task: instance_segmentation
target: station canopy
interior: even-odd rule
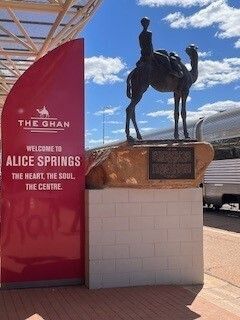
[[[32,63],[40,58],[49,51],[66,42],[75,38],[87,23],[94,13],[100,4],[102,0],[17,0],[13,1],[9,0],[0,0],[0,107],[2,107],[5,101],[7,95],[18,78]]]

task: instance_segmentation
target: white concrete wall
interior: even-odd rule
[[[101,190],[86,190],[86,282],[89,288],[100,288],[142,285],[165,284],[203,284],[203,225],[202,190],[197,188],[188,189],[161,190],[157,189],[149,190],[112,188]]]

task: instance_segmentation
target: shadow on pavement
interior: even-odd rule
[[[203,222],[205,227],[206,226],[211,227],[227,231],[236,232],[236,233],[240,233],[240,215],[238,215],[234,212],[231,212],[226,210],[212,211],[204,209]]]

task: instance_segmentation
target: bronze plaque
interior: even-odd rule
[[[195,164],[194,147],[149,147],[149,179],[165,179],[163,180],[172,179],[195,179]]]

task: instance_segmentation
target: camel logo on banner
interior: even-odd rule
[[[41,119],[42,118],[49,118],[49,112],[46,108],[46,106],[45,106],[41,109],[36,109],[36,110],[38,113]]]
[[[32,133],[51,133],[55,134],[61,132],[70,127],[70,122],[68,121],[62,121],[55,117],[50,117],[50,114],[46,106],[41,107],[43,108],[37,108],[36,111],[36,117],[32,117],[29,119],[18,119],[18,125],[24,129],[22,130],[26,130]]]

